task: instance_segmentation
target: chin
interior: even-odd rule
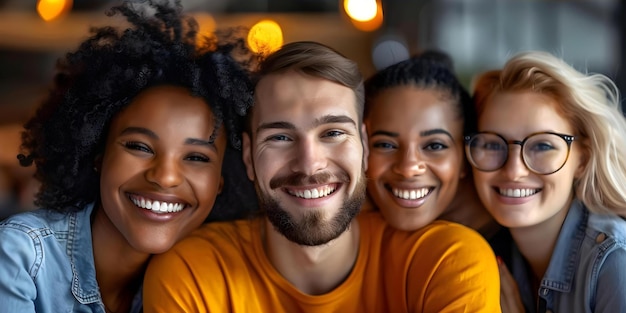
[[[169,239],[160,241],[152,240],[149,242],[143,242],[139,245],[135,247],[137,251],[149,254],[160,254],[165,252],[172,248],[176,242],[174,242]]]

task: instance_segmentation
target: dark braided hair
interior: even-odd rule
[[[91,29],[91,36],[74,51],[67,54],[57,62],[57,70],[50,93],[37,110],[36,115],[25,124],[22,146],[23,154],[18,156],[22,165],[36,164],[36,177],[42,184],[34,202],[38,206],[58,211],[77,210],[88,204],[99,200],[99,176],[94,169],[95,160],[102,155],[111,120],[142,91],[156,85],[172,85],[187,88],[193,96],[202,98],[211,107],[215,120],[214,138],[221,125],[225,125],[231,147],[239,149],[242,119],[253,100],[248,68],[254,57],[245,49],[244,38],[238,38],[235,30],[216,34],[214,38],[199,38],[198,25],[193,18],[183,16],[180,1],[149,1],[126,2],[109,10],[106,15],[122,14],[130,24],[129,28],[100,27]]]
[[[365,82],[365,110],[364,117],[367,118],[371,111],[372,100],[381,92],[387,89],[400,86],[414,86],[421,89],[436,90],[443,92],[450,99],[457,109],[460,117],[464,119],[464,134],[475,133],[477,120],[476,110],[467,91],[459,81],[455,75],[452,68],[453,63],[447,54],[439,51],[429,50],[403,61],[390,66],[376,73]]]

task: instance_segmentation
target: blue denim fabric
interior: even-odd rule
[[[532,284],[529,280],[528,267],[518,250],[514,246],[511,268],[518,285],[526,311],[530,313],[540,312],[571,313],[626,312],[626,222],[618,217],[592,213],[579,201],[575,200],[570,208],[563,224],[549,265],[538,290],[532,290]],[[538,303],[534,303],[533,294],[537,294],[539,298]]]
[[[39,313],[80,312],[105,312],[96,278],[92,246],[90,217],[94,206],[90,205],[83,210],[76,212],[64,214],[42,209],[15,215],[0,223],[0,312],[35,312]],[[135,298],[132,312],[141,312],[141,292]]]

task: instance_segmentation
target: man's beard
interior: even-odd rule
[[[353,194],[344,200],[342,206],[332,219],[328,220],[324,219],[325,213],[318,210],[310,209],[312,212],[304,212],[299,219],[294,218],[291,214],[281,207],[277,200],[263,193],[257,185],[257,192],[259,196],[259,205],[275,229],[288,239],[296,244],[310,246],[318,246],[329,242],[338,237],[347,230],[351,222],[358,214],[365,199],[366,191],[366,179],[363,171],[355,187]],[[331,174],[319,174],[308,177],[300,174],[296,174],[291,176],[270,181],[270,188],[275,189],[283,185],[297,186],[305,183],[314,184],[320,184],[329,181]],[[344,173],[339,179],[345,186],[350,181],[348,175]]]

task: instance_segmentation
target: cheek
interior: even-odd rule
[[[340,151],[336,154],[332,153],[331,155],[346,156],[346,159],[352,167],[353,166],[360,173],[363,168],[364,162],[369,163],[366,157],[370,157],[365,155],[365,146],[362,145],[360,141],[350,147],[346,147]]]
[[[433,172],[439,179],[443,183],[457,183],[460,178],[462,167],[462,161],[458,158],[448,158],[446,159],[436,160],[430,164],[431,169]]]
[[[551,177],[545,177],[544,188],[550,188],[554,190],[554,197],[559,201],[564,201],[570,197],[573,192],[574,169],[570,168],[564,168],[554,174],[562,174],[557,176]]]
[[[480,193],[485,194],[486,192],[490,187],[490,181],[494,174],[490,173],[484,172],[473,169],[473,178],[476,190]]]
[[[254,166],[253,168],[255,179],[259,184],[263,184],[265,182],[269,183],[269,180],[280,172],[284,168],[289,168],[289,161],[283,156],[288,153],[272,153],[267,150],[262,153],[256,153],[253,160]]]
[[[370,153],[368,160],[368,168],[366,172],[368,178],[373,179],[377,179],[381,176],[387,171],[388,171],[390,167],[393,162],[390,157],[374,153]]]
[[[103,159],[101,168],[100,169],[100,178],[101,188],[117,188],[132,177],[136,175],[140,168],[139,164],[130,164],[122,158],[106,157],[106,155]]]
[[[198,196],[206,196],[203,198],[214,198],[219,186],[221,175],[219,168],[206,169],[202,170],[196,169],[191,168],[186,170],[185,173],[186,179],[193,187]]]

